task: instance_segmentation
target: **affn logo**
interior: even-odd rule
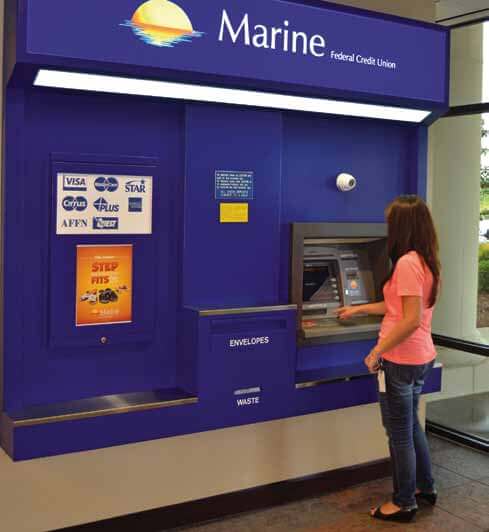
[[[203,33],[195,31],[189,18],[183,9],[173,2],[169,0],[148,0],[140,6],[134,13],[131,19],[121,25],[132,28],[135,35],[147,44],[159,47],[173,47],[180,43],[190,42],[195,38],[202,37]]]

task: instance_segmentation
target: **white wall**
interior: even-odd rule
[[[350,409],[261,424],[155,441],[102,450],[18,463],[13,463],[0,451],[0,473],[1,529],[15,532],[38,532],[145,510],[335,469],[385,458],[388,453],[377,404]],[[430,20],[435,17],[431,0],[358,0],[344,3]]]

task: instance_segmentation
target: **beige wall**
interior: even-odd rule
[[[378,404],[364,407],[211,432],[102,450],[18,463],[13,463],[0,452],[0,480],[1,530],[7,532],[40,532],[220,494],[384,458],[387,454],[386,441],[380,426]]]
[[[13,464],[0,450],[0,493],[2,530],[17,532],[38,532],[130,513],[247,488],[385,458],[388,453],[377,404],[291,419],[107,449]],[[431,3],[424,0],[359,0],[345,3],[423,19],[432,19]]]
[[[435,21],[436,13],[435,0],[333,0],[334,3],[352,6],[385,13],[416,19],[432,22]]]

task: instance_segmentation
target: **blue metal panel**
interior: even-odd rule
[[[16,428],[14,434],[14,460],[22,460],[111,446],[216,429],[255,422],[250,413],[248,419],[242,418],[238,423],[235,418],[226,416],[221,418],[217,410],[211,411],[200,404],[121,415],[115,415],[90,419]],[[353,381],[332,383],[299,390],[294,389],[279,398],[282,408],[263,420],[271,420],[345,408],[360,405],[376,403],[378,399],[376,381],[371,375]],[[424,388],[424,393],[432,393],[441,390],[441,368],[435,368],[429,375]],[[345,411],[345,423],[348,423],[348,415]]]
[[[186,167],[184,261],[184,305],[217,308],[237,306],[256,306],[276,304],[278,298],[279,232],[281,170],[281,113],[248,110],[220,106],[188,105],[186,128]],[[215,174],[216,170],[240,170],[253,171],[255,176],[254,199],[249,202],[249,223],[237,224],[219,224],[219,201],[215,200],[214,187]]]
[[[11,247],[8,251],[7,286],[21,287],[21,297],[6,293],[10,311],[6,315],[6,365],[13,364],[17,357],[22,358],[22,376],[7,373],[9,386],[15,382],[22,396],[7,401],[7,408],[19,410],[24,406],[70,400],[109,394],[158,389],[175,386],[177,288],[179,277],[175,215],[176,205],[170,201],[183,168],[183,108],[154,101],[89,95],[79,96],[32,91],[26,99],[26,121],[20,117],[15,125],[26,133],[27,158],[21,150],[23,143],[13,142],[9,150],[9,159],[16,163],[7,170],[10,203],[16,206],[11,215],[7,212]],[[154,202],[154,235],[149,237],[125,236],[110,237],[55,237],[56,245],[48,247],[51,210],[51,175],[50,156],[52,152],[95,153],[104,161],[113,160],[115,154],[157,157],[161,162]],[[58,338],[73,328],[74,282],[74,247],[76,243],[134,243],[135,279],[139,311],[151,328],[150,338],[143,337],[129,326],[112,326],[110,336],[121,335],[124,346],[89,347],[94,344],[83,340],[75,347],[53,347],[47,335],[49,325]],[[58,319],[53,315],[54,323],[48,324],[48,310],[53,303],[60,305]],[[10,272],[16,257],[23,266],[19,272]],[[13,347],[21,338],[23,343],[19,351]],[[22,333],[17,337],[17,323],[22,324]],[[12,248],[14,241],[22,243]],[[17,225],[14,216],[20,218]]]
[[[283,222],[384,222],[383,212],[386,204],[406,188],[410,166],[416,162],[409,159],[408,143],[416,128],[370,120],[351,119],[311,117],[297,114],[288,114],[284,120],[284,153]],[[336,186],[337,175],[343,172],[352,173],[357,179],[357,188],[349,193],[339,192]]]
[[[295,386],[295,365],[296,350],[295,345],[296,311],[282,311],[256,314],[205,317],[199,319],[200,350],[198,363],[199,371],[199,399],[203,407],[209,412],[219,412],[220,422],[226,425],[247,423],[261,421],[287,415],[292,405],[288,399]]]
[[[289,270],[290,224],[294,222],[384,222],[384,210],[388,203],[398,195],[410,191],[410,180],[418,171],[417,150],[414,158],[410,147],[417,137],[415,127],[372,120],[346,119],[331,117],[308,117],[301,114],[284,114],[284,135],[281,234],[281,269],[280,302],[289,301]],[[357,179],[357,189],[347,193],[339,192],[336,186],[337,175],[343,172],[352,173]]]
[[[162,203],[161,196],[166,195],[165,172],[160,166],[159,160],[140,157],[133,158],[113,156],[90,156],[57,154],[51,157],[50,173],[52,184],[52,212],[50,233],[49,268],[51,292],[46,296],[49,303],[49,345],[54,349],[70,347],[84,350],[88,347],[101,347],[100,339],[104,336],[106,343],[105,347],[119,345],[145,347],[154,341],[156,322],[156,298],[161,273],[157,267],[157,254],[160,247],[166,245],[159,240],[167,232],[166,228],[169,222],[168,209],[156,209],[153,215],[153,235],[74,236],[64,235],[56,235],[56,224],[55,217],[57,200],[56,181],[58,172],[65,173],[153,176],[153,201],[156,206]],[[131,324],[101,325],[94,327],[75,327],[75,309],[72,295],[74,290],[73,281],[76,276],[76,245],[123,244],[133,244],[133,284],[136,289],[133,295],[133,318]]]
[[[323,368],[331,368],[345,366],[362,365],[364,359],[369,353],[376,343],[375,340],[362,341],[320,345],[321,346],[305,347],[298,350],[298,357],[297,368],[299,371]]]
[[[4,410],[12,410],[21,409],[23,405],[23,370],[24,336],[22,315],[23,285],[24,271],[28,266],[22,256],[22,247],[18,245],[23,239],[23,211],[14,198],[23,198],[25,194],[23,179],[8,179],[4,177],[3,198],[8,197],[9,201],[2,202],[4,221],[2,245],[3,249],[3,322],[3,345],[2,384],[3,396],[1,401]],[[4,176],[22,176],[27,155],[25,138],[27,133],[23,127],[25,116],[25,95],[22,89],[9,89],[7,93],[8,100],[5,113],[6,130],[5,135],[5,146],[12,147],[5,151],[5,169]]]
[[[413,169],[413,174],[412,183],[410,189],[411,193],[416,194],[425,199],[427,195],[428,175],[428,126],[421,126],[415,130],[416,132],[413,143],[413,154],[412,159],[417,163]]]
[[[295,382],[298,377],[325,378],[340,376],[344,368],[357,368],[373,342],[335,344],[296,351],[294,320],[292,316],[245,319],[234,316],[230,322],[208,318],[199,321],[193,312],[182,312],[182,323],[192,323],[176,332],[179,303],[203,307],[260,306],[288,302],[289,250],[289,223],[300,221],[380,222],[386,203],[401,192],[425,192],[426,130],[400,124],[188,104],[185,123],[182,106],[146,99],[85,95],[8,89],[7,126],[5,269],[7,311],[5,315],[5,410],[20,411],[26,406],[111,394],[167,388],[177,385],[201,398],[198,406],[15,429],[16,457],[20,459],[157,438],[360,405],[377,401],[374,380],[368,377],[296,391]],[[128,328],[112,346],[97,348],[82,338],[78,346],[62,344],[72,307],[73,277],[73,250],[76,243],[107,243],[103,238],[54,237],[50,230],[53,197],[51,154],[55,152],[90,154],[71,157],[68,164],[81,170],[91,161],[110,169],[130,164],[135,173],[141,157],[150,156],[151,164],[158,164],[159,188],[155,195],[155,234],[151,237],[111,238],[111,243],[134,243],[138,254],[137,297],[149,305],[137,311],[155,325],[147,337],[132,337]],[[214,173],[217,169],[254,171],[255,187],[248,224],[219,224],[219,204],[214,195]],[[230,339],[245,333],[261,336],[271,334],[277,339],[271,350],[246,349],[226,350]],[[263,389],[263,403],[237,408],[234,390],[256,384]],[[336,191],[335,178],[340,171],[354,172],[359,181],[358,189],[346,195]],[[439,390],[441,370],[436,370],[427,385],[427,391]],[[55,298],[61,314],[46,318]],[[55,349],[47,331],[55,330]],[[180,292],[183,271],[184,289]]]
[[[194,30],[204,34],[169,47],[152,46],[137,38],[131,28],[123,26],[142,2],[138,0],[99,1],[95,0],[73,1],[68,4],[62,0],[46,0],[42,2],[25,0],[28,16],[26,49],[28,53],[25,62],[59,63],[59,59],[66,64],[75,59],[130,67],[144,67],[207,74],[253,80],[264,83],[276,82],[343,92],[351,94],[367,94],[429,102],[435,107],[447,103],[446,78],[447,62],[446,51],[447,29],[380,16],[366,16],[363,11],[350,12],[334,9],[331,4],[320,7],[280,1],[236,0],[232,1],[210,0],[204,3],[199,0],[179,0],[178,4],[190,17]],[[219,38],[224,8],[236,31],[246,13],[252,30],[256,24],[269,29],[277,27],[283,30],[273,51],[270,37],[261,47],[246,44],[242,32],[238,38]],[[317,35],[316,42],[325,43],[316,48],[316,57],[309,48],[304,51],[301,40],[293,53],[292,31],[305,33],[309,39]],[[331,58],[334,52],[355,55],[352,63]],[[375,65],[360,64],[356,55],[375,58]],[[397,64],[396,69],[379,67],[376,60],[386,60]],[[58,24],[58,20],[77,20],[77,24]],[[282,40],[287,29],[290,43],[285,47]]]

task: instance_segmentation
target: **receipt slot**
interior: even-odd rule
[[[295,340],[296,306],[292,305],[284,306],[210,310],[186,310],[189,329],[194,331],[193,344],[186,346],[196,355],[196,389],[200,404],[207,405],[222,416],[221,420],[225,425],[248,423],[282,417],[288,405],[287,399],[295,388],[296,345]]]
[[[389,260],[387,254],[387,227],[383,224],[336,224],[322,223],[312,224],[293,224],[292,233],[292,284],[291,288],[292,302],[298,306],[298,318],[297,325],[299,342],[305,344],[313,344],[366,339],[375,337],[379,331],[381,319],[374,316],[360,315],[351,320],[341,321],[337,319],[337,309],[343,306],[356,306],[371,303],[382,299],[382,284],[389,271]]]

